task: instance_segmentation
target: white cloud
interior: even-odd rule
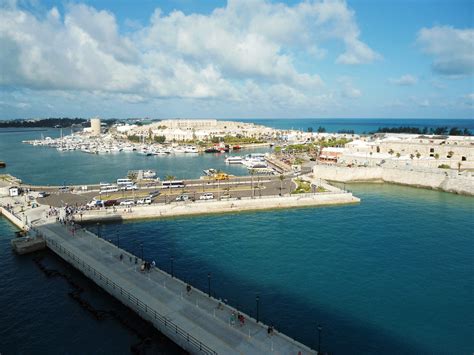
[[[450,26],[437,26],[430,28],[423,28],[418,32],[417,41],[423,52],[433,56],[432,70],[440,75],[454,76],[459,76],[472,75],[474,72],[474,29],[457,29]]]
[[[15,6],[15,2],[0,8],[0,66],[2,70],[0,86],[5,87],[68,93],[75,98],[82,91],[109,101],[111,97],[129,103],[141,103],[156,99],[192,99],[221,100],[225,102],[254,102],[258,104],[324,109],[328,103],[336,104],[333,92],[323,92],[324,82],[317,73],[318,60],[328,58],[342,64],[360,64],[372,62],[381,56],[361,41],[354,13],[344,1],[304,1],[293,6],[261,0],[230,0],[225,7],[218,8],[208,15],[183,13],[175,11],[165,15],[158,8],[152,15],[148,24],[142,25],[126,20],[126,33],[121,33],[115,17],[112,13],[82,4],[70,3],[61,14],[55,6],[42,15]],[[300,54],[314,61],[311,72],[300,70],[294,58]],[[343,84],[342,97],[356,98],[362,93],[348,82]],[[329,53],[324,44],[335,41],[343,43],[342,53]],[[253,97],[260,97],[260,102],[253,101]]]
[[[351,78],[347,77],[340,77],[337,81],[341,86],[341,92],[340,92],[342,97],[354,99],[354,98],[358,98],[362,96],[362,91],[354,87],[353,83]]]
[[[389,82],[396,85],[405,86],[411,86],[417,84],[418,80],[418,78],[414,76],[409,74],[405,74],[400,77],[395,79],[391,78],[390,77]]]

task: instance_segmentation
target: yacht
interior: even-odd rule
[[[225,161],[228,164],[242,164],[243,160],[242,157],[238,156],[228,156]]]
[[[203,170],[203,171],[206,176],[212,176],[216,174],[217,172],[217,170],[212,168],[208,168],[210,169]]]
[[[173,148],[173,152],[176,153],[185,153],[185,148],[181,146],[176,146],[174,147]]]
[[[187,153],[199,153],[198,149],[194,146],[187,146],[184,148],[184,152]]]

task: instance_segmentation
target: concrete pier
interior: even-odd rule
[[[135,311],[142,317],[150,322],[161,332],[190,353],[198,354],[316,354],[315,351],[275,330],[272,335],[267,334],[268,327],[245,314],[194,288],[189,293],[184,282],[157,268],[153,268],[147,272],[140,271],[141,259],[135,264],[135,256],[125,251],[85,230],[79,230],[73,233],[65,226],[55,222],[36,227],[35,231],[42,234],[49,248],[76,268],[110,294]],[[239,313],[245,317],[245,325],[240,325],[238,320],[231,321],[232,312]]]
[[[105,209],[85,211],[80,215],[76,215],[75,220],[85,222],[108,221],[171,217],[178,216],[208,214],[231,213],[250,211],[319,206],[360,203],[360,199],[347,192],[337,189],[333,191],[318,193],[297,194],[282,196],[262,196],[262,197],[221,200],[176,202],[172,202],[167,204],[157,204],[128,207],[117,206],[115,210],[111,208]]]

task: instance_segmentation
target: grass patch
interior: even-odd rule
[[[311,183],[303,180],[301,179],[296,179],[295,181],[297,185],[297,188],[291,193],[296,194],[303,193],[307,193],[311,192]]]

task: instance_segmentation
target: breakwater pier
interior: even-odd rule
[[[317,352],[275,330],[204,292],[189,286],[184,282],[155,267],[145,271],[140,270],[144,260],[121,249],[109,242],[83,229],[73,230],[59,223],[48,223],[35,228],[35,232],[42,235],[48,248],[77,269],[103,289],[151,323],[161,332],[190,353],[202,354],[316,354]]]

